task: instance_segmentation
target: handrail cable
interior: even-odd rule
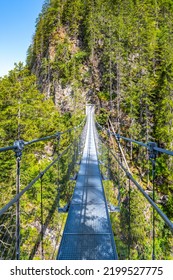
[[[47,140],[56,138],[61,136],[62,135],[74,130],[82,126],[86,119],[85,117],[84,120],[77,126],[71,128],[67,130],[62,132],[58,132],[52,135],[46,136],[41,138],[35,139],[32,140],[27,142],[28,141],[18,140],[22,142],[23,147],[37,142],[45,141]],[[8,151],[10,150],[14,150],[18,149],[18,147],[15,142],[13,146],[9,146],[0,148],[0,152]]]
[[[157,212],[160,216],[165,222],[168,226],[173,233],[173,224],[168,218],[162,211],[153,201],[150,197],[144,190],[140,185],[133,177],[131,173],[129,172],[128,171],[124,166],[119,160],[109,147],[101,137],[100,135],[100,137],[101,141],[107,146],[110,152],[125,173],[127,177],[128,178],[135,184],[138,189],[148,201],[150,204]]]
[[[113,133],[109,130],[102,126],[96,121],[96,124],[101,128],[99,129],[104,130],[108,133],[112,135],[117,139],[121,139],[120,138],[126,141],[131,142],[144,147],[149,148],[149,147],[148,143],[141,142],[133,139],[122,136],[120,134],[114,133]],[[173,151],[157,147],[156,145],[154,148],[153,146],[153,150],[156,152],[158,152],[166,154],[173,156]]]
[[[67,151],[74,143],[74,140],[58,157],[54,160],[41,172],[25,187],[22,191],[18,194],[7,204],[0,210],[0,217],[15,203],[19,200],[24,193],[30,189],[33,185],[35,183],[52,167]]]

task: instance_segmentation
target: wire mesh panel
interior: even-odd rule
[[[0,217],[0,259],[8,260],[9,259],[15,259],[16,253],[16,208],[17,207],[13,206]]]
[[[112,245],[112,238],[111,234],[102,234],[96,235],[98,234],[89,235],[81,234],[83,235],[78,234],[72,235],[65,234],[62,240],[61,246],[61,250],[59,252],[59,259],[64,260],[114,260],[117,256],[115,255],[115,251]],[[67,245],[70,244],[70,246]]]

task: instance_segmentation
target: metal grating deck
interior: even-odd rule
[[[59,250],[57,258],[59,260],[111,260],[118,259],[108,212],[104,191],[103,189],[101,176],[98,163],[97,154],[94,136],[94,123],[91,110],[88,116],[88,124],[86,142],[80,167],[74,192],[70,206],[68,215]]]

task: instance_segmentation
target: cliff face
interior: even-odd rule
[[[37,21],[36,30],[35,34],[33,38],[33,42],[28,51],[28,55],[27,62],[30,69],[38,78],[38,81],[41,92],[45,94],[46,98],[53,98],[55,104],[58,109],[63,112],[66,111],[74,111],[74,108],[83,109],[87,100],[87,93],[92,85],[90,72],[90,68],[88,65],[88,55],[83,44],[79,29],[81,28],[78,24],[73,28],[72,23],[68,22],[68,18],[73,14],[73,9],[68,12],[69,5],[68,1],[51,1],[44,5],[43,10]],[[80,17],[75,19],[80,22]]]
[[[172,100],[173,54],[173,28],[171,18],[173,11],[172,2],[168,0],[143,2],[144,1],[116,1],[110,0],[106,1],[100,0],[51,0],[45,2],[41,13],[37,21],[35,34],[33,38],[33,42],[28,51],[27,63],[31,71],[37,76],[40,89],[45,94],[46,98],[52,98],[60,111],[72,111],[77,108],[83,109],[86,102],[94,103],[97,109],[104,108],[112,120],[116,129],[122,133],[126,131],[129,135],[142,141],[155,140],[168,147],[173,145],[173,134],[171,128],[173,117],[173,106],[167,101]],[[162,114],[159,113],[162,106]]]

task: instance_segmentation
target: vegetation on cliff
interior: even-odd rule
[[[36,23],[36,29],[32,43],[28,50],[26,68],[20,65],[10,72],[8,77],[0,80],[0,89],[1,99],[0,106],[2,111],[0,128],[1,134],[1,147],[18,138],[29,139],[46,135],[65,128],[77,122],[85,107],[86,101],[95,104],[99,122],[103,125],[108,126],[108,119],[113,124],[115,131],[125,136],[145,142],[154,141],[162,148],[173,149],[173,132],[172,128],[173,116],[173,47],[173,5],[172,0],[106,0],[46,0]],[[151,251],[146,244],[151,241],[151,231],[146,222],[150,215],[144,200],[134,189],[131,194],[132,204],[137,206],[132,212],[132,248],[131,258],[149,258]],[[159,155],[157,159],[155,184],[157,189],[157,203],[171,220],[173,216],[173,161],[167,156]],[[148,154],[141,148],[123,143],[127,153],[127,157],[134,173],[148,192],[152,191]],[[113,225],[123,258],[127,258],[127,251],[122,249],[128,244],[127,229],[123,227],[127,220],[126,213],[127,207],[126,202],[127,194],[125,191],[122,202],[121,222],[116,217],[112,216]],[[159,258],[172,258],[172,251],[173,242],[169,232],[163,224],[159,221],[157,235],[157,249]],[[4,187],[10,182],[14,184],[14,175],[10,170],[12,163],[7,155],[5,166],[1,165],[1,171],[6,167],[8,171],[3,178]],[[143,217],[142,212],[146,212],[142,227],[135,227]],[[119,230],[114,228],[115,221],[119,226]],[[32,166],[34,158],[29,162]],[[1,161],[5,158],[1,156]],[[117,172],[116,167],[113,172]]]

